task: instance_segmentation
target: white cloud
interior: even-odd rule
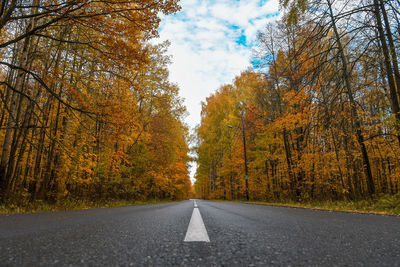
[[[203,101],[221,85],[231,82],[233,78],[250,65],[251,45],[255,41],[257,32],[263,29],[267,23],[277,18],[279,0],[181,0],[182,10],[176,14],[164,17],[160,29],[160,41],[169,40],[171,44],[169,51],[173,58],[170,68],[170,80],[178,84],[181,90],[181,95],[185,100],[189,115],[186,121],[192,128],[200,123],[201,101]],[[242,34],[245,38],[245,44]],[[241,36],[241,42],[238,41]]]

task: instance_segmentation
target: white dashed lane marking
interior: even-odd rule
[[[194,202],[194,207],[192,215],[186,234],[184,241],[187,242],[210,242],[210,240],[206,229],[199,210],[199,209],[195,199]]]

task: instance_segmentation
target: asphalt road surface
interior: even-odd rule
[[[0,215],[0,266],[7,266],[83,266],[219,266],[400,266],[400,217],[333,212],[221,202],[198,201],[195,208],[193,200],[174,203],[62,212],[50,212],[31,214]]]

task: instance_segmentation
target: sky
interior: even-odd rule
[[[231,83],[234,77],[251,66],[252,48],[255,44],[257,33],[265,28],[266,24],[276,20],[279,16],[279,0],[181,0],[182,10],[175,14],[162,17],[162,22],[159,29],[160,36],[159,41],[169,40],[171,44],[168,52],[172,57],[172,63],[169,68],[171,82],[177,83],[180,89],[180,95],[184,99],[188,114],[185,121],[192,129],[200,123],[201,103],[223,84]],[[191,176],[193,180],[193,168]]]

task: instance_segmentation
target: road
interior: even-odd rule
[[[51,212],[27,214],[0,215],[0,266],[74,266],[78,265],[89,266],[99,265],[116,266],[274,266],[400,266],[400,217],[323,211],[222,202],[202,201],[198,199],[196,209],[192,200],[173,203],[62,212]],[[204,238],[201,242],[192,242],[185,239]]]

